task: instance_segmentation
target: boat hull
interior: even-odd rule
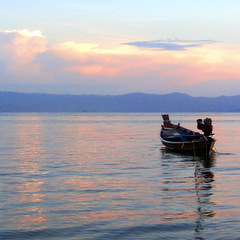
[[[160,139],[163,145],[170,149],[172,149],[182,151],[202,152],[205,152],[209,153],[213,148],[216,140],[215,139],[210,137],[197,140],[189,141],[181,141],[177,142],[173,141],[169,141],[162,138],[160,133]]]

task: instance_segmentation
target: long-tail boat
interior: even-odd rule
[[[180,126],[179,122],[177,125],[171,123],[170,119],[168,114],[162,115],[163,119],[163,124],[160,133],[160,139],[165,147],[172,149],[183,151],[192,151],[195,155],[195,153],[202,152],[208,154],[213,150],[214,145],[216,141],[213,137],[212,128],[213,130],[212,124],[212,120],[209,118],[204,119],[204,124],[201,119],[197,119],[197,128],[203,130],[204,134],[198,133],[200,132],[193,131],[181,126]]]

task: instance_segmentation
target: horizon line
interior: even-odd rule
[[[155,93],[139,92],[133,92],[118,94],[104,94],[86,93],[77,94],[69,93],[56,93],[38,92],[30,92],[16,91],[0,90],[0,93],[7,93],[26,94],[32,94],[51,95],[59,95],[78,96],[100,96],[104,97],[111,96],[120,96],[137,94],[148,95],[160,95],[158,96],[166,95],[170,95],[175,94],[184,95],[196,98],[210,98],[227,97],[233,97],[240,96],[240,93],[236,95],[228,95],[210,96],[193,96],[189,94],[180,92],[159,93]]]

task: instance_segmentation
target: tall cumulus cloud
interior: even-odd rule
[[[46,38],[42,35],[40,31],[36,30],[37,31],[29,31],[25,29],[23,30],[14,30],[10,31],[6,30],[7,31],[0,32],[0,49],[1,53],[0,58],[0,64],[2,69],[4,68],[5,78],[9,75],[10,76],[16,74],[15,79],[20,76],[24,77],[31,76],[38,74],[40,70],[38,65],[34,63],[34,60],[37,56],[45,51],[47,42]]]

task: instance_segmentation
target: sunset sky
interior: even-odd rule
[[[185,93],[194,96],[201,96],[240,95],[240,1],[234,0],[106,0],[0,0],[0,91],[7,91],[79,94],[92,94],[111,95],[138,92],[162,94],[177,92]]]

